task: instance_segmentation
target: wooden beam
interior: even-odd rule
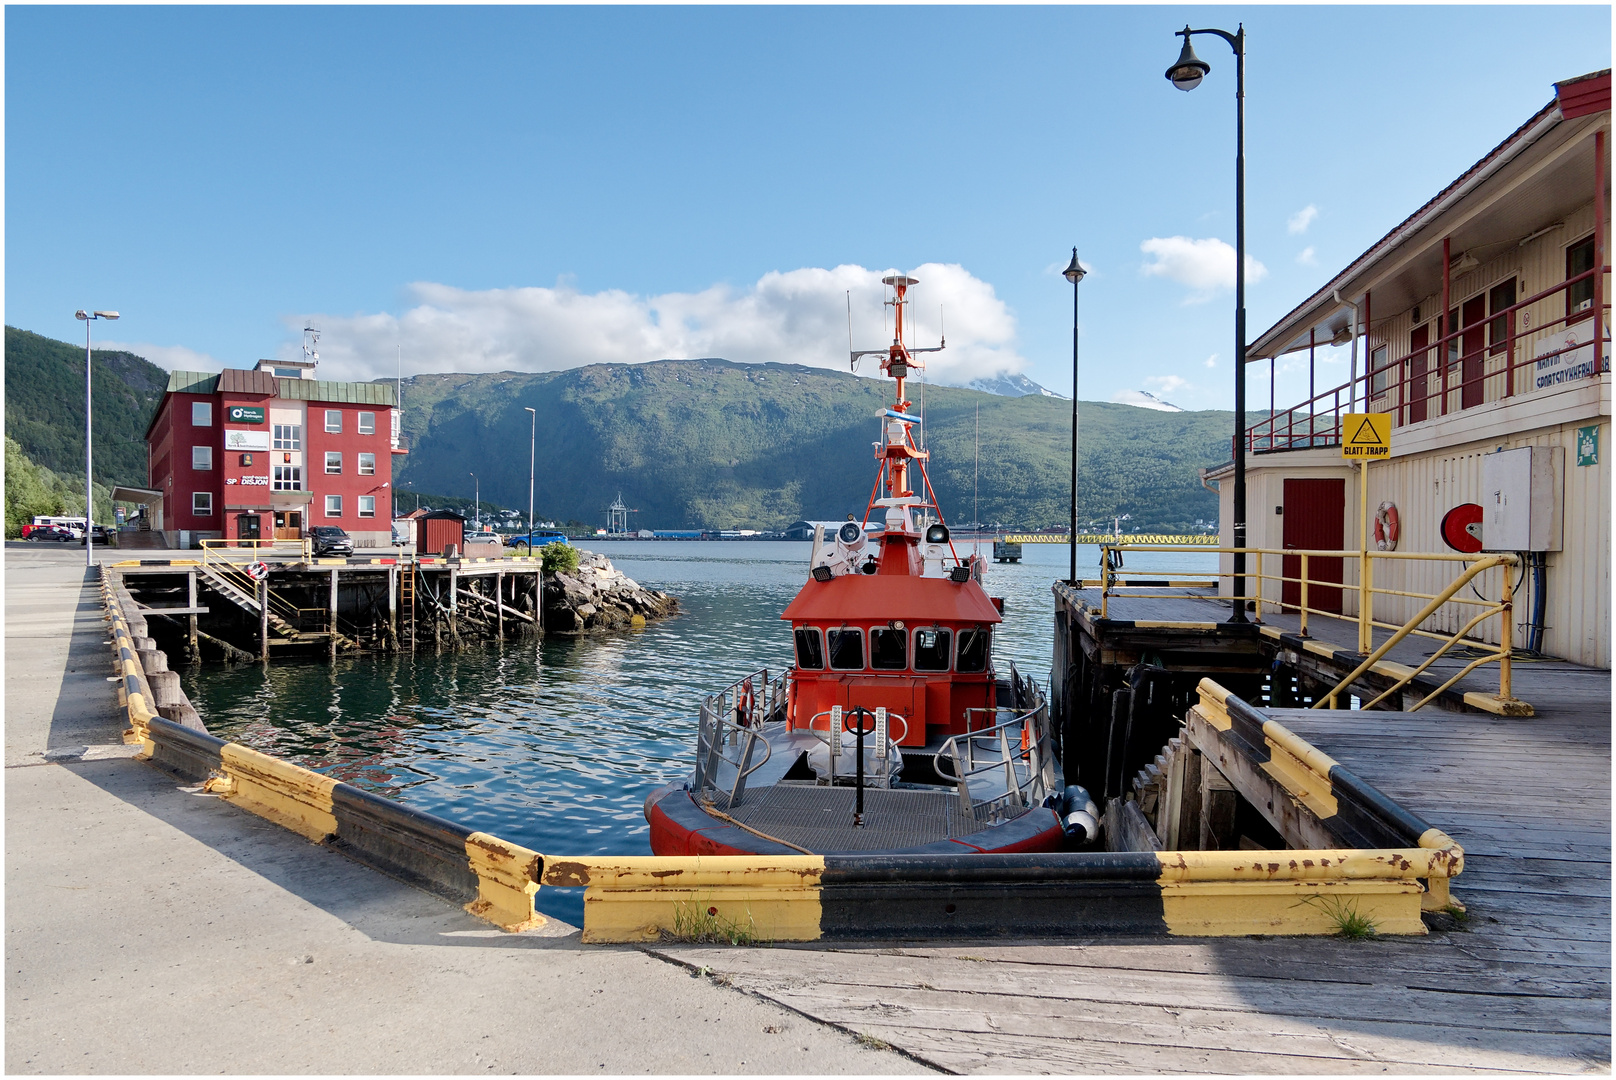
[[[477,602],[491,608],[498,607],[500,612],[529,623],[535,622],[533,617],[517,609],[511,608],[501,603],[497,604],[493,601],[474,592],[463,590],[459,590],[458,595]]]
[[[1281,835],[1291,848],[1321,850],[1342,847],[1342,841],[1321,823],[1318,818],[1248,756],[1239,752],[1221,733],[1201,716],[1198,708],[1191,708],[1185,728],[1185,739],[1203,754],[1203,763],[1217,769],[1230,783]]]

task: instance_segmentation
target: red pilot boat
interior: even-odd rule
[[[901,275],[882,279],[893,291],[896,333],[890,347],[851,355],[879,355],[883,373],[896,381],[895,405],[882,413],[878,476],[863,520],[816,531],[806,584],[780,616],[792,626],[796,662],[777,676],[763,669],[708,697],[700,709],[695,768],[687,779],[654,790],[645,802],[652,851],[657,855],[1038,852],[1095,839],[1097,811],[1084,789],[1063,787],[1044,694],[1032,680],[995,671],[990,644],[1001,611],[982,588],[983,560],[958,557],[925,472],[928,455],[912,438],[920,419],[905,396],[905,383],[921,352],[904,341],[906,292],[917,280]]]

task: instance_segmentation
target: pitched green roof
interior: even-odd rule
[[[277,378],[278,396],[283,399],[364,404],[390,408],[396,404],[395,386],[391,383],[345,382],[283,378]]]
[[[166,392],[177,393],[210,394],[214,392],[220,376],[216,373],[181,371],[170,371]]]

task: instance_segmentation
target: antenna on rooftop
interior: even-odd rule
[[[304,358],[311,366],[317,365],[319,358],[317,347],[320,333],[318,329],[306,326],[303,330],[303,339],[302,350]]]

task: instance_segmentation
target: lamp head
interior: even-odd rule
[[[119,319],[121,315],[116,311],[95,311],[94,317],[102,319],[115,320]]]
[[[1166,77],[1179,89],[1187,92],[1199,85],[1203,78],[1210,70],[1210,65],[1198,58],[1193,49],[1190,38],[1191,30],[1187,24],[1185,29],[1179,33],[1184,39],[1183,47],[1179,58],[1165,73]]]
[[[1063,276],[1075,286],[1086,275],[1086,271],[1081,265],[1077,256],[1076,248],[1073,247],[1071,261],[1068,266],[1063,272]]]
[[[84,310],[80,309],[75,312],[75,318],[82,321],[87,321],[91,316]]]

